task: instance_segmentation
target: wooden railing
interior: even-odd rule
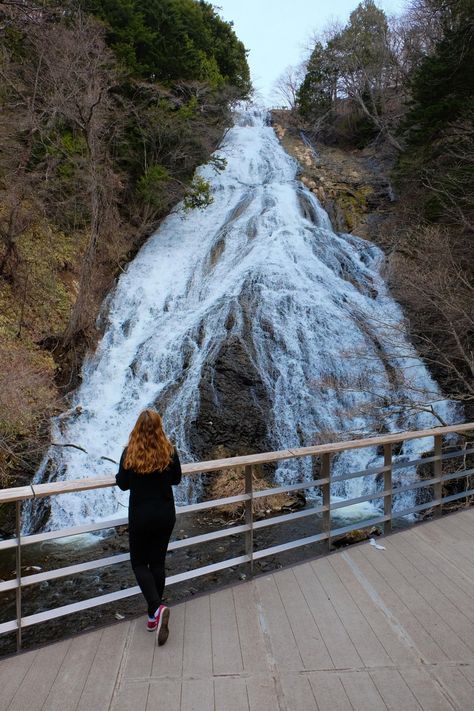
[[[467,485],[462,492],[443,497],[443,484],[448,481],[468,477],[474,473],[474,469],[464,469],[443,475],[443,461],[472,454],[474,449],[459,445],[454,452],[442,453],[442,439],[444,435],[474,433],[474,423],[470,423],[343,442],[188,464],[182,467],[184,475],[191,475],[221,471],[237,467],[244,468],[244,494],[177,507],[177,515],[206,510],[221,506],[244,503],[245,523],[171,542],[168,550],[174,550],[241,534],[245,536],[245,554],[167,577],[166,584],[171,585],[246,563],[251,569],[255,560],[318,542],[326,542],[329,549],[332,538],[356,530],[382,524],[386,534],[391,531],[392,517],[398,518],[433,508],[436,515],[441,513],[443,504],[474,495],[474,489]],[[17,648],[21,648],[21,633],[23,628],[69,614],[136,595],[140,590],[136,586],[22,617],[22,589],[28,586],[124,562],[129,559],[129,553],[112,556],[22,577],[22,550],[25,546],[50,540],[113,528],[127,523],[127,518],[115,519],[31,535],[21,535],[21,505],[24,500],[115,486],[115,477],[108,476],[39,484],[0,490],[0,504],[14,503],[16,508],[16,537],[0,542],[0,551],[14,548],[16,552],[16,578],[0,583],[0,593],[14,590],[16,594],[16,619],[0,624],[0,634],[17,632]],[[320,458],[321,463],[320,478],[258,491],[253,491],[253,470],[254,466],[302,457]],[[321,488],[322,504],[301,510],[255,521],[253,502],[258,498],[313,488]],[[253,535],[256,530],[313,515],[322,515],[322,529],[319,533],[255,551]],[[385,465],[337,476],[331,476],[331,458],[344,451],[375,446],[383,448]],[[344,501],[331,501],[331,484],[358,477],[383,474],[383,490]],[[359,503],[383,498],[383,512],[367,520],[336,528],[332,528],[331,511]],[[434,437],[434,455],[411,461],[392,462],[392,446],[406,441]],[[392,471],[432,463],[434,477],[413,482],[405,486],[392,488]],[[404,510],[393,512],[392,507],[393,496],[409,491],[433,486],[434,496],[429,501]]]

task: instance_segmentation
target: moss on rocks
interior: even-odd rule
[[[295,124],[289,111],[274,111],[273,116],[273,127],[285,150],[298,161],[300,168],[300,180],[317,198],[328,214],[335,230],[342,233],[353,233],[370,240],[380,243],[381,225],[390,218],[392,209],[392,196],[388,177],[390,164],[375,147],[367,147],[362,150],[336,147],[318,143],[313,148],[303,140],[301,127]]]

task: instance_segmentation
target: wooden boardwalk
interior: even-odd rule
[[[468,510],[378,540],[387,550],[377,550],[366,543],[191,600],[172,608],[170,641],[160,649],[144,627],[144,619],[126,622],[0,661],[0,711],[152,711],[386,711],[469,711],[474,709],[474,509]]]

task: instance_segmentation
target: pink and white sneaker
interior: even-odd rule
[[[149,619],[147,621],[147,625],[146,627],[148,631],[152,632],[156,630],[158,625],[158,622],[156,616],[153,620]]]
[[[167,640],[169,635],[169,631],[168,627],[170,614],[170,609],[164,605],[160,605],[155,616],[156,620],[156,628],[158,645],[160,646],[164,645]]]

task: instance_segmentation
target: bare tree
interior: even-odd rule
[[[57,406],[55,390],[51,382],[52,365],[47,356],[25,352],[18,343],[16,347],[11,342],[7,345],[0,344],[0,360],[2,364],[0,371],[0,487],[11,486],[13,481],[18,481],[18,471],[29,471],[29,465],[41,449],[41,431]]]
[[[55,126],[68,126],[74,135],[83,138],[83,151],[76,157],[77,195],[89,212],[87,242],[82,261],[77,296],[64,337],[65,345],[89,324],[91,315],[90,303],[93,286],[94,264],[100,242],[112,236],[118,224],[117,200],[120,184],[112,169],[108,153],[108,137],[113,119],[112,102],[110,93],[115,81],[113,56],[105,45],[103,28],[93,20],[78,12],[67,25],[62,26],[59,33],[56,25],[41,27],[30,32],[30,39],[41,67],[37,81],[42,104],[38,113],[39,129],[43,141],[46,145],[55,139]],[[57,150],[54,155],[55,162],[62,160]]]
[[[391,127],[392,117],[386,106],[388,96],[395,83],[394,74],[397,67],[390,39],[390,31],[386,16],[375,4],[372,0],[365,0],[350,14],[350,21],[343,31],[332,38],[328,43],[328,51],[333,55],[335,64],[339,69],[339,83],[341,92],[353,100],[362,112],[379,130],[397,151],[401,152],[402,148]]]
[[[472,341],[474,330],[474,289],[469,240],[467,236],[452,237],[441,226],[421,227],[404,238],[392,260],[391,275],[392,287],[399,299],[408,306],[412,335],[422,357],[443,383],[445,392],[451,397],[465,403],[474,402],[474,351]]]
[[[432,166],[425,168],[422,172],[423,185],[433,194],[441,209],[441,219],[446,223],[459,227],[466,233],[474,233],[474,112],[471,111],[458,120],[448,126],[443,135],[439,140],[438,158]]]
[[[0,161],[3,176],[2,207],[0,214],[0,274],[15,265],[17,241],[41,214],[51,217],[66,230],[81,231],[86,235],[76,299],[64,337],[64,346],[88,326],[95,309],[97,286],[93,277],[99,247],[106,249],[120,232],[117,204],[122,186],[112,167],[109,144],[117,129],[117,114],[111,92],[117,77],[112,53],[105,46],[103,26],[77,10],[63,16],[56,14],[51,22],[51,10],[28,3],[11,3],[6,17],[24,37],[25,56],[18,58],[14,50],[10,55],[4,50],[0,73],[4,84],[9,131],[1,135],[4,149]]]
[[[275,82],[273,88],[274,94],[281,99],[287,105],[290,110],[294,109],[296,104],[298,90],[304,78],[306,70],[306,62],[303,62],[296,66],[289,66],[283,71]]]
[[[35,218],[34,209],[34,203],[28,201],[32,196],[30,192],[25,190],[28,185],[23,182],[10,182],[4,191],[0,191],[2,206],[0,214],[0,239],[3,244],[3,252],[0,256],[0,276],[12,277],[18,264],[17,241],[31,226]]]

